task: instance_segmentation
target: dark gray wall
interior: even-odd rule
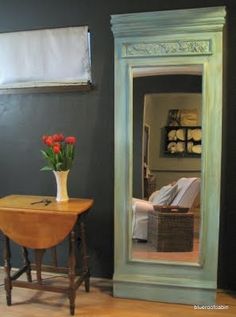
[[[78,152],[76,156],[76,161],[69,179],[70,187],[69,191],[71,196],[90,197],[95,198],[95,204],[88,218],[87,226],[89,250],[91,256],[92,276],[112,276],[113,270],[113,109],[113,62],[113,38],[110,28],[110,14],[212,6],[227,5],[228,11],[228,41],[225,53],[228,62],[227,73],[226,100],[223,125],[224,131],[222,186],[222,200],[219,269],[219,287],[236,288],[236,214],[235,205],[236,171],[235,165],[236,159],[236,136],[235,129],[236,107],[236,71],[235,67],[236,45],[236,2],[232,0],[145,0],[129,1],[101,0],[97,1],[85,0],[0,0],[0,32],[64,26],[88,25],[91,31],[92,53],[92,74],[95,87],[90,93],[61,93],[41,94],[7,95],[0,95],[0,142],[1,146],[0,161],[0,197],[11,193],[26,194],[55,194],[55,185],[51,173],[43,173],[38,170],[43,165],[39,151],[41,147],[40,138],[42,134],[58,131],[76,135],[78,139]]]

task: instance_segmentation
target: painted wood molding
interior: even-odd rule
[[[115,271],[113,279],[114,285],[114,296],[192,304],[213,304],[215,300],[217,280],[218,245],[221,180],[221,158],[222,124],[223,67],[222,63],[223,45],[223,34],[226,12],[224,7],[206,8],[113,15],[111,21],[115,44],[115,183],[114,187],[115,195]],[[202,104],[202,124],[203,138],[201,204],[201,230],[200,234],[201,244],[199,261],[197,263],[181,262],[156,261],[133,259],[131,255],[132,239],[131,231],[132,213],[131,203],[132,197],[133,159],[133,77],[136,70],[147,67],[160,68],[187,67],[200,66],[202,70],[203,83]]]

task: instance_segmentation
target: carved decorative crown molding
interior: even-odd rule
[[[133,13],[117,15],[111,15],[112,30],[115,37],[150,36],[157,35],[157,29],[158,31],[158,35],[172,34],[170,33],[174,32],[174,34],[201,33],[222,31],[224,25],[226,12],[224,7],[211,7],[207,8],[201,8],[178,10],[173,10],[154,12],[149,12]]]
[[[186,55],[212,55],[212,49],[211,40],[193,40],[183,41],[179,40],[177,41],[161,42],[145,43],[147,42],[137,43],[127,43],[123,44],[122,57],[156,56],[170,56],[179,55],[177,56]]]

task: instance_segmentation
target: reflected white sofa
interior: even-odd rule
[[[179,179],[176,183],[167,185],[156,191],[150,196],[148,201],[135,198],[132,199],[132,238],[140,240],[147,240],[148,216],[148,212],[153,210],[153,205],[166,205],[183,207],[192,208],[192,207],[200,192],[200,178],[195,177],[187,178],[184,177]]]

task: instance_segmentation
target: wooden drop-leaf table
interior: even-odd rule
[[[89,279],[90,275],[89,270],[86,251],[85,234],[83,217],[93,204],[93,199],[84,199],[74,198],[70,199],[66,202],[57,202],[54,197],[50,197],[18,195],[10,195],[0,199],[0,229],[4,236],[4,260],[5,278],[4,282],[5,286],[7,305],[11,305],[11,291],[14,286],[62,293],[66,293],[69,298],[71,315],[74,315],[75,305],[75,297],[77,288],[84,282],[86,291],[89,291]],[[69,281],[68,287],[45,285],[41,277],[41,273],[42,255],[46,249],[54,247],[64,240],[68,235],[69,237],[68,275]],[[24,266],[15,273],[11,274],[11,261],[10,240],[11,240],[22,246],[24,261]],[[80,276],[76,277],[76,233],[75,226],[79,218],[79,234],[81,239],[83,271]],[[31,271],[31,265],[28,255],[28,247],[35,250],[37,281],[32,282]],[[27,281],[17,280],[23,273],[27,273]]]

